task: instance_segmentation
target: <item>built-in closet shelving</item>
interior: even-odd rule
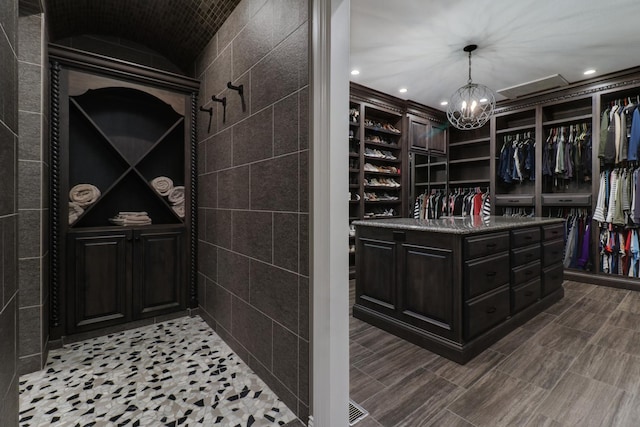
[[[52,197],[51,222],[52,302],[51,307],[52,337],[89,331],[184,310],[196,303],[195,278],[195,231],[193,227],[195,204],[192,190],[195,186],[195,104],[198,85],[196,81],[57,46],[50,46],[52,76],[52,114],[51,175]],[[157,177],[170,178],[175,191],[162,194],[154,184]],[[77,195],[78,184],[93,192],[86,200]]]
[[[491,180],[490,167],[491,152],[490,147],[490,126],[487,124],[482,127],[477,129],[464,131],[453,128],[450,128],[448,149],[449,155],[449,175],[448,184],[451,189],[470,188],[475,187],[488,188]]]

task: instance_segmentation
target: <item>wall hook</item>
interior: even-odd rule
[[[243,85],[235,86],[229,81],[227,84],[227,88],[234,90],[236,90],[240,96],[242,105],[242,111],[245,112],[246,110],[246,106],[244,96]]]
[[[208,112],[209,114],[209,121],[208,128],[207,132],[210,133],[211,123],[213,111],[213,107],[205,108],[202,106],[200,106],[199,110],[203,112]]]
[[[220,98],[219,98],[214,95],[211,97],[212,101],[221,103],[223,107],[223,123],[227,122],[226,121],[226,111],[227,99],[226,97]]]

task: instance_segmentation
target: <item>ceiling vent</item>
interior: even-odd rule
[[[503,89],[497,91],[498,94],[510,99],[514,99],[526,95],[542,91],[556,88],[570,84],[566,79],[559,74],[555,74],[553,75]]]

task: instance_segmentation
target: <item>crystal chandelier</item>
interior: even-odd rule
[[[468,52],[469,64],[469,76],[467,84],[461,87],[450,97],[447,110],[447,116],[451,124],[455,127],[461,130],[469,130],[482,127],[489,119],[493,113],[495,106],[495,97],[492,90],[486,86],[472,82],[471,73],[471,53],[477,49],[477,45],[472,44],[464,47],[463,51]]]

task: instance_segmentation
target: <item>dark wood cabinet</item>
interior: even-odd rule
[[[563,297],[562,280],[563,271],[558,259],[550,267],[542,268],[541,249],[555,238],[554,230],[562,227],[561,220],[546,219],[515,219],[493,216],[482,223],[469,217],[418,221],[407,219],[356,222],[356,292],[352,315],[459,363],[465,363],[495,342]]]
[[[86,232],[69,234],[68,275],[67,302],[68,310],[67,315],[68,333],[80,332],[93,329],[98,325],[102,327],[120,323],[131,320],[131,248],[130,242],[133,230],[122,230],[118,233],[112,232]]]
[[[446,124],[433,122],[415,115],[408,114],[409,132],[409,146],[410,150],[418,152],[427,152],[433,155],[445,155],[447,151],[447,129]]]
[[[195,101],[198,85],[196,81],[114,60],[82,53],[69,48],[50,46],[52,76],[52,160],[51,177],[52,195],[52,296],[51,319],[53,337],[96,329],[183,310],[197,303],[195,288],[195,235],[193,214],[195,206]],[[86,203],[73,205],[70,192],[79,185],[94,187],[94,196]],[[173,193],[159,191],[154,184],[156,178],[169,178]],[[148,222],[121,222],[127,214],[138,213],[137,219],[148,217]]]

